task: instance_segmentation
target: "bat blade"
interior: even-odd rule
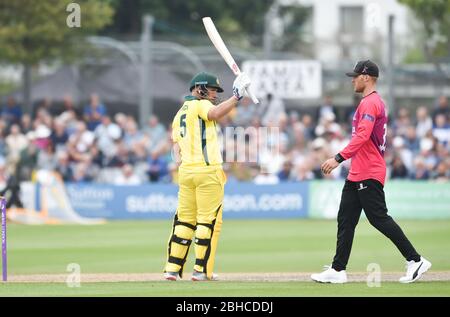
[[[240,74],[240,70],[234,59],[227,48],[216,28],[211,18],[210,17],[206,17],[202,19],[207,33],[209,37],[213,44],[216,48],[219,53],[236,76]]]
[[[214,24],[210,17],[204,17],[202,20],[208,35],[213,44],[226,63],[237,77],[241,73],[240,69],[223,41]],[[248,95],[249,95],[254,103],[258,105],[259,101],[253,93],[247,88],[246,90]]]

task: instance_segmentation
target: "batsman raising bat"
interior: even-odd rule
[[[224,92],[217,77],[211,74],[203,72],[198,74],[191,80],[190,87],[191,95],[187,96],[182,106],[177,113],[172,124],[172,139],[174,143],[174,151],[177,162],[181,163],[178,169],[179,190],[178,195],[178,206],[174,218],[172,231],[168,245],[168,255],[164,273],[164,279],[174,281],[182,277],[184,266],[192,240],[195,235],[195,264],[192,276],[192,281],[204,281],[216,279],[217,276],[213,274],[214,263],[218,240],[222,224],[222,206],[226,176],[222,169],[222,158],[217,136],[216,121],[228,114],[238,103],[242,99],[244,92],[250,85],[250,78],[244,73],[240,73],[236,78],[233,84],[233,96],[216,106],[217,102],[217,94]]]

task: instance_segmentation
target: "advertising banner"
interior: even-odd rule
[[[99,217],[109,219],[161,219],[173,217],[177,206],[177,197],[178,187],[174,185],[157,185],[123,186],[92,184],[66,184],[67,191],[74,210],[82,216],[89,217]],[[309,192],[307,183],[286,183],[275,185],[257,185],[250,183],[230,183],[225,186],[224,211],[224,218],[284,218],[307,217]]]

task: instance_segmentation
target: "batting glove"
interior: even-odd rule
[[[233,84],[233,93],[235,97],[240,101],[243,97],[246,89],[250,86],[251,82],[250,78],[244,73],[240,73],[236,78]]]

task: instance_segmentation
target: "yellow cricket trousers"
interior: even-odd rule
[[[212,277],[218,240],[222,224],[222,208],[224,193],[224,186],[226,182],[226,176],[221,167],[222,166],[209,166],[200,168],[190,169],[180,167],[179,172],[179,181],[178,206],[173,223],[172,232],[168,244],[168,251],[167,262],[165,268],[165,272],[179,272],[181,278],[183,270],[189,250],[190,245],[195,233],[195,254],[196,258],[194,270],[205,273],[209,279]]]

